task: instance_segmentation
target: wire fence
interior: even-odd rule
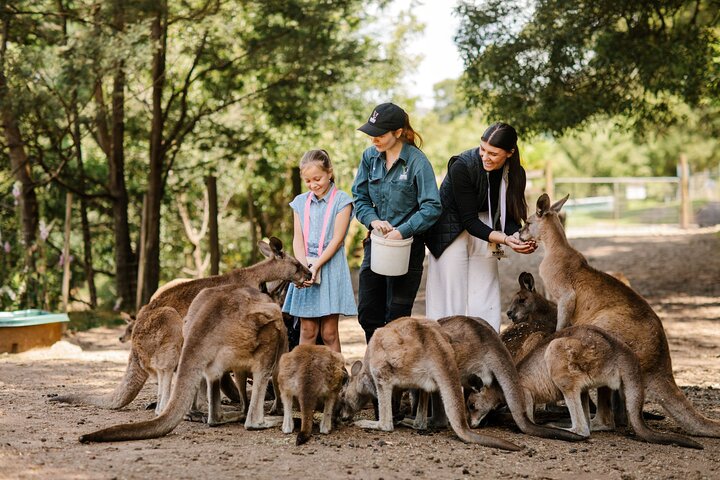
[[[544,172],[528,172],[527,201],[533,208],[538,195],[544,191],[549,193],[553,201],[570,193],[570,197],[563,208],[567,215],[567,225],[574,227],[604,226],[613,227],[636,225],[649,225],[708,226],[720,223],[720,170],[675,177],[569,177],[547,178]],[[686,188],[683,178],[687,178]]]

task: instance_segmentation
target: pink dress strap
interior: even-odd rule
[[[324,242],[325,240],[327,227],[335,196],[337,192],[337,188],[333,185],[333,189],[330,195],[324,216],[320,239],[319,242],[317,257],[320,257],[324,248]],[[315,195],[314,193],[310,192],[307,198],[304,211],[304,220],[303,231],[305,251],[307,257],[309,252],[308,247],[308,242],[310,222],[310,207],[312,199]]]

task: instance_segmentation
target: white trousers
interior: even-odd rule
[[[433,320],[452,315],[463,315],[480,317],[486,321],[499,333],[501,322],[501,310],[498,262],[496,258],[486,257],[488,243],[463,231],[443,253],[438,260],[430,253],[426,289],[426,317]]]

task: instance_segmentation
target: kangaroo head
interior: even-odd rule
[[[497,383],[492,383],[494,384],[483,386],[479,391],[474,389],[467,399],[467,407],[470,414],[469,421],[471,428],[475,428],[479,427],[488,414],[497,407],[504,403],[504,397],[502,391]]]
[[[558,228],[562,229],[562,224],[558,216],[562,207],[569,198],[569,194],[562,199],[551,205],[549,196],[544,193],[538,198],[536,205],[536,213],[528,218],[524,226],[520,231],[520,239],[524,241],[534,240],[538,241],[542,240],[542,233],[549,223],[556,224]]]
[[[535,291],[534,284],[534,279],[533,275],[527,272],[522,272],[518,280],[521,288],[515,295],[507,312],[508,318],[515,323],[521,323],[528,320],[531,314],[537,310],[537,297],[540,295]]]
[[[120,343],[124,343],[131,340],[132,333],[135,321],[135,317],[134,317],[129,314],[125,312],[121,312],[121,318],[125,320],[127,324],[125,330],[119,338]]]
[[[343,386],[340,396],[340,415],[341,419],[346,421],[351,419],[355,413],[359,411],[375,394],[375,390],[373,381],[367,372],[363,370],[363,362],[358,360],[352,365],[349,379]]]
[[[305,281],[312,278],[312,274],[308,268],[292,256],[283,251],[283,246],[282,241],[275,237],[271,237],[269,243],[264,241],[258,242],[258,246],[261,253],[272,262],[274,263],[276,276],[276,280],[289,280],[299,286]]]

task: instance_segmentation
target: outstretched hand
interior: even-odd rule
[[[533,253],[537,248],[537,243],[533,240],[525,242],[514,236],[509,236],[505,238],[505,243],[517,253],[528,254]]]

